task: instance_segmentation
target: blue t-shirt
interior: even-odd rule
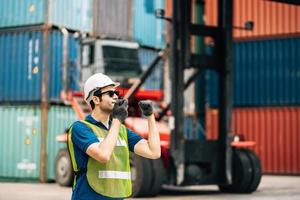
[[[86,153],[88,146],[99,141],[96,136],[91,129],[81,122],[78,121],[73,124],[72,129],[72,140],[74,148],[74,152],[77,165],[78,168],[86,169],[87,163],[89,157]],[[73,191],[72,196],[72,200],[96,200],[117,199],[103,196],[95,192],[89,185],[87,180],[86,173],[82,173],[77,176],[76,185]],[[128,142],[129,150],[133,152],[135,144],[140,141],[142,137],[138,135],[131,130],[127,128],[128,138]],[[97,121],[90,115],[88,115],[85,120],[104,129],[108,130],[102,123]],[[109,126],[112,124],[110,120]]]

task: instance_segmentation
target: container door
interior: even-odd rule
[[[2,131],[0,133],[1,143],[0,160],[1,164],[0,171],[0,177],[7,179],[38,179],[40,174],[40,158],[41,136],[41,115],[39,107],[33,106],[1,106],[0,109],[0,126],[2,127]]]

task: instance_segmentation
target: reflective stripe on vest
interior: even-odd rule
[[[114,171],[99,171],[98,174],[98,178],[109,179],[131,179],[131,174],[130,172]]]
[[[124,125],[120,125],[119,136],[109,161],[106,163],[101,163],[90,157],[89,157],[87,165],[87,171],[86,176],[89,184],[92,189],[96,192],[100,194],[108,197],[117,198],[125,198],[130,196],[132,192],[131,178],[130,173],[130,165],[128,144],[127,131],[126,127]],[[94,133],[97,137],[101,143],[107,135],[108,131],[86,121],[80,121],[87,125]]]
[[[126,141],[119,138],[118,137],[116,144],[116,146],[122,146],[126,147],[127,146]],[[99,137],[98,138],[99,142],[101,143],[104,139],[105,138]]]

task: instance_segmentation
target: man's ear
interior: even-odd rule
[[[92,99],[94,103],[95,104],[99,104],[100,102],[100,101],[99,97],[95,96],[93,96]]]

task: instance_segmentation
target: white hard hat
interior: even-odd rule
[[[113,86],[119,86],[120,84],[116,82],[114,82],[107,76],[101,73],[97,73],[88,78],[84,85],[84,99],[89,103],[92,98],[93,94],[93,92],[97,90],[98,89],[104,88],[104,87],[112,85]]]

